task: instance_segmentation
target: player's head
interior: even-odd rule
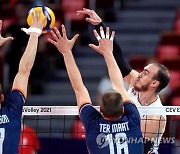
[[[121,94],[115,91],[115,90],[111,90],[102,95],[102,101],[100,107],[101,111],[104,116],[104,117],[109,118],[116,118],[120,117],[123,113],[123,103]]]
[[[139,75],[135,83],[135,84],[134,88],[139,91],[144,91],[153,90],[157,93],[158,93],[164,88],[168,85],[170,78],[170,74],[168,70],[164,65],[157,63],[152,63],[148,65],[147,65],[141,73],[139,73]]]

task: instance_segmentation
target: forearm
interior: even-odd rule
[[[123,77],[126,77],[132,70],[132,68],[126,60],[123,55],[121,48],[116,39],[114,39],[113,44],[113,54],[118,66],[121,71]],[[106,26],[102,21],[99,25],[95,26],[96,30],[99,32],[99,31],[101,25],[104,29],[104,31],[107,26]]]
[[[25,51],[20,61],[19,68],[19,72],[27,73],[31,73],[30,72],[33,66],[37,50],[38,39],[38,35],[36,34],[31,34],[29,40]]]
[[[107,65],[108,70],[110,79],[112,83],[113,87],[113,89],[117,90],[120,94],[121,92],[121,94],[123,98],[123,100],[127,100],[128,97],[127,96],[125,88],[123,82],[123,78],[120,70],[119,69],[117,64],[112,53],[108,53],[110,54],[106,54],[104,55],[105,61]]]
[[[73,88],[76,94],[78,92],[83,88],[84,88],[84,86],[82,78],[79,70],[74,59],[72,52],[67,52],[67,53],[63,55],[65,64],[69,78]]]

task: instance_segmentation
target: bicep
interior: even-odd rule
[[[134,83],[137,78],[139,73],[135,70],[132,70],[128,75],[124,77],[124,79],[130,86],[134,86]]]
[[[29,76],[29,73],[22,73],[18,72],[17,75],[16,75],[13,83],[12,90],[17,89],[21,91],[24,95],[26,98],[27,92],[27,88]]]

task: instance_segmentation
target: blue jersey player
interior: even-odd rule
[[[1,92],[1,96],[0,123],[0,154],[17,154],[18,152],[18,148],[20,136],[21,128],[21,118],[23,105],[25,101],[27,90],[28,81],[31,69],[34,63],[36,52],[37,50],[38,38],[40,35],[43,27],[43,23],[40,19],[40,12],[34,12],[32,16],[33,20],[32,21],[32,26],[28,29],[23,29],[26,33],[30,35],[29,41],[25,51],[20,61],[19,68],[17,75],[16,75],[13,83],[12,90],[9,94],[4,97],[3,96]],[[12,37],[4,38],[0,36],[0,45],[3,45],[6,41],[14,39]],[[2,21],[0,21],[0,31],[2,26]]]
[[[106,29],[106,37],[103,30],[101,26],[101,38],[96,31],[94,31],[95,35],[99,42],[99,47],[92,44],[88,45],[92,48],[103,55],[107,64],[109,74],[111,81],[113,85],[113,89],[102,96],[102,102],[99,113],[92,105],[90,97],[88,92],[85,86],[84,86],[82,78],[74,59],[72,52],[72,48],[78,36],[77,34],[69,41],[66,35],[66,31],[64,25],[62,25],[62,36],[56,27],[50,32],[55,40],[48,39],[50,43],[54,44],[58,48],[59,52],[63,55],[68,75],[75,93],[79,110],[80,118],[84,125],[86,133],[86,140],[87,146],[89,153],[94,154],[143,154],[143,147],[142,134],[140,128],[140,117],[136,107],[131,101],[129,96],[123,85],[123,79],[120,71],[117,65],[112,53],[113,47],[113,39],[115,34],[113,31],[110,37],[109,28]]]

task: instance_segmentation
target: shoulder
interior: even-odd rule
[[[140,121],[140,117],[139,112],[135,104],[134,104],[130,102],[126,102],[124,105],[124,115],[129,116],[130,116],[137,119],[139,121]]]
[[[83,104],[85,105],[81,106],[79,113],[80,118],[85,128],[85,130],[87,130],[91,124],[92,122],[96,122],[93,120],[99,117],[101,117],[101,115],[99,111],[94,108],[91,104]]]
[[[126,101],[128,102],[124,102],[124,106],[123,104],[124,108],[130,108],[128,107],[132,108],[136,108],[137,109],[136,105],[130,101]]]
[[[3,104],[4,105],[10,105],[14,107],[18,107],[18,108],[23,106],[25,102],[25,98],[23,94],[18,90],[12,90],[11,92],[6,95],[5,94],[5,98]]]
[[[19,90],[12,90],[7,96],[7,98],[11,98],[15,100],[19,100],[17,99],[22,100],[25,102],[25,97],[23,93]]]
[[[79,115],[81,115],[81,113],[86,112],[92,112],[92,111],[100,113],[91,105],[93,104],[87,103],[85,104],[84,104],[80,107],[79,111]]]

